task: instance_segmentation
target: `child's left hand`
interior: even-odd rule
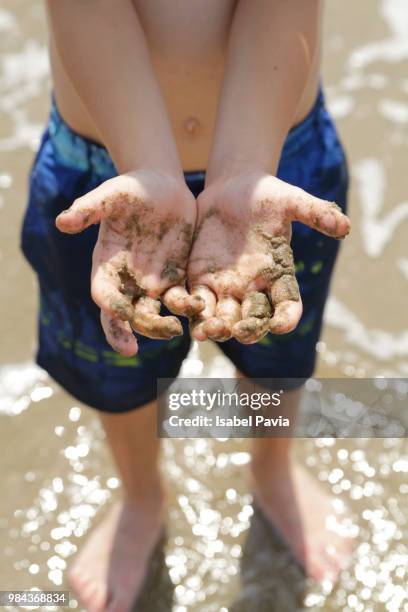
[[[191,325],[193,337],[198,340],[209,338],[219,341],[234,337],[242,343],[249,344],[257,342],[269,331],[279,334],[287,333],[295,328],[302,314],[302,305],[295,274],[293,256],[290,245],[291,235],[291,222],[297,220],[329,236],[342,239],[350,232],[350,221],[335,204],[315,197],[268,174],[252,172],[212,183],[198,198],[198,213],[196,230],[188,268],[188,282],[191,293],[205,299],[206,308],[193,319]]]

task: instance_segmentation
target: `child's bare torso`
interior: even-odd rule
[[[236,2],[232,0],[171,0],[133,0],[145,32],[155,70],[166,102],[181,160],[184,170],[198,170],[206,167],[210,147],[223,71],[229,32]],[[54,45],[51,40],[51,59],[55,93],[61,114],[71,127],[80,133],[97,141],[101,140],[95,127],[68,78],[60,61]],[[298,124],[309,111],[315,99],[318,83],[319,67],[316,63],[293,122]]]

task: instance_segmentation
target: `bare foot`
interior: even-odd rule
[[[263,513],[279,532],[286,542],[295,558],[303,567],[308,576],[318,581],[327,580],[335,582],[341,570],[350,559],[353,546],[353,540],[342,532],[341,525],[336,519],[340,516],[334,509],[333,504],[334,498],[328,495],[314,478],[300,465],[286,459],[281,462],[275,461],[273,466],[265,464],[252,468],[254,481],[256,502]]]
[[[93,531],[73,563],[69,572],[69,582],[84,608],[90,612],[126,612],[130,610],[141,590],[145,579],[149,560],[162,531],[162,504],[155,499],[145,502],[125,500],[115,504],[100,524]]]

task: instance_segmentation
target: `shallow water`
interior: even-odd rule
[[[27,173],[47,114],[49,81],[42,7],[40,0],[3,0],[0,12],[0,272],[2,280],[0,328],[0,434],[3,493],[0,498],[1,588],[63,588],[65,570],[93,521],[117,494],[119,484],[96,416],[69,397],[34,364],[36,284],[19,251],[19,227],[25,203]],[[327,489],[351,508],[349,529],[355,530],[359,543],[352,568],[343,572],[339,584],[316,586],[307,582],[282,545],[253,508],[245,478],[249,447],[248,441],[215,442],[210,440],[165,441],[165,471],[171,485],[167,541],[155,561],[149,585],[155,585],[139,609],[210,612],[322,610],[393,611],[408,609],[407,579],[408,543],[407,535],[408,451],[406,440],[297,440],[296,452]],[[324,335],[319,345],[319,376],[408,376],[407,294],[408,264],[406,241],[408,210],[406,165],[408,144],[408,6],[405,0],[361,0],[346,11],[342,0],[330,0],[327,10],[324,73],[328,101],[348,151],[353,181],[350,205],[353,230],[342,251],[327,311]],[[233,376],[230,365],[210,347],[193,348],[183,372],[192,376]]]

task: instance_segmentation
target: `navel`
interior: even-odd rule
[[[187,118],[184,123],[184,128],[186,131],[190,136],[194,136],[198,134],[201,129],[201,125],[198,119],[192,116],[188,118]]]

